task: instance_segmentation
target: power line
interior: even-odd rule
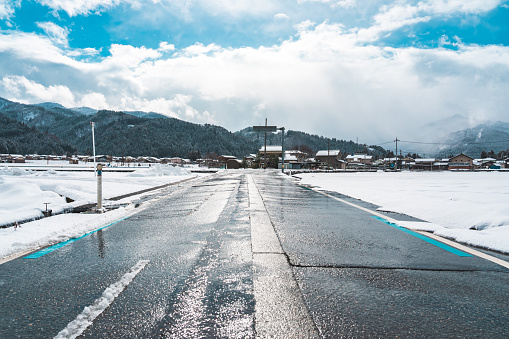
[[[443,143],[431,142],[426,142],[414,141],[402,140],[398,139],[397,141],[399,142],[415,144],[432,145],[442,145],[453,146],[457,144],[458,143],[449,143],[441,142]],[[485,145],[494,144],[505,143],[509,143],[509,140],[500,140],[502,141],[484,142],[473,142],[467,143],[470,145]],[[396,140],[392,140],[394,141],[386,142],[374,145],[375,146],[381,146],[387,144],[396,142]]]

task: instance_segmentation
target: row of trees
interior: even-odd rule
[[[509,156],[509,149],[507,149],[507,150],[496,153],[492,150],[488,152],[486,151],[482,151],[480,156],[482,159],[489,158],[493,158],[499,160],[504,160],[508,158]]]

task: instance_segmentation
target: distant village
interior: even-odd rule
[[[392,171],[401,170],[424,171],[450,171],[501,170],[509,169],[509,158],[498,160],[490,157],[475,159],[462,153],[447,159],[428,158],[394,157],[374,160],[373,156],[364,154],[344,154],[339,150],[320,150],[311,159],[307,153],[297,150],[285,150],[283,155],[282,146],[272,146],[261,147],[256,154],[251,154],[239,159],[235,156],[210,154],[205,158],[189,159],[177,157],[166,158],[146,157],[118,157],[107,155],[95,155],[95,162],[104,164],[113,167],[130,167],[155,164],[169,164],[175,166],[182,166],[194,164],[204,168],[217,169],[264,168],[282,168],[284,158],[284,169],[298,171],[372,171],[383,170]],[[0,154],[0,163],[24,163],[34,160],[44,160],[48,162],[57,160],[62,161],[67,161],[70,165],[90,162],[94,162],[94,157],[86,155],[61,156],[51,155],[30,155]]]

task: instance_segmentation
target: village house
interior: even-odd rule
[[[297,162],[305,162],[307,155],[306,153],[298,150],[287,150],[289,151],[285,151],[285,161],[288,155],[289,156],[293,156],[295,157]]]
[[[7,159],[7,162],[12,163],[25,163],[25,158],[21,155],[9,155]]]
[[[256,158],[256,155],[252,154],[249,155],[244,157],[244,160],[247,166],[247,167],[251,167]]]
[[[413,170],[422,171],[430,171],[435,170],[438,168],[433,168],[433,165],[439,161],[435,158],[419,158],[415,159],[415,164],[413,165],[411,169]]]
[[[473,170],[474,168],[474,159],[462,153],[459,153],[461,154],[455,156],[450,159],[449,160],[449,167],[448,165],[449,170]]]
[[[232,169],[236,169],[240,168],[240,165],[238,159],[234,156],[224,155],[222,155],[218,157],[218,160],[220,168]]]
[[[285,169],[301,169],[306,168],[305,155],[305,153],[299,151],[291,150],[289,151],[285,151],[285,156],[284,160],[285,164]],[[278,168],[282,169],[281,168],[281,159],[280,157]]]
[[[282,146],[279,146],[270,145],[266,146],[266,153],[269,158],[270,155],[274,155],[280,157],[282,156]],[[265,153],[265,146],[263,146],[259,149],[258,153],[260,154],[260,158],[261,156],[262,158]]]
[[[316,153],[315,158],[315,160],[323,164],[327,164],[334,169],[346,169],[346,163],[341,159],[342,155],[340,150],[320,150]]]
[[[369,155],[361,154],[351,154],[353,155],[348,155],[346,158],[348,168],[358,168],[371,167],[373,164],[372,159],[373,157]]]

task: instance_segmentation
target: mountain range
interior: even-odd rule
[[[153,112],[96,110],[88,107],[68,108],[56,103],[47,102],[33,105],[19,103],[0,98],[0,153],[21,154],[33,153],[46,154],[64,154],[69,153],[92,154],[91,121],[95,122],[96,154],[167,157],[189,157],[190,153],[202,155],[208,154],[243,156],[255,153],[264,143],[264,133],[254,132],[252,126],[233,133],[219,126],[194,124]],[[472,127],[468,119],[459,114],[419,127],[420,134],[414,134],[415,138],[424,142],[413,142],[410,147],[418,153],[443,158],[462,153],[478,159],[482,151],[491,151],[495,153],[509,150],[509,123],[501,122],[487,122]],[[304,132],[289,130],[285,132],[285,149],[299,149],[313,156],[318,150],[339,149],[343,154],[362,153],[383,157],[387,152],[383,147],[374,145],[362,145],[355,142],[309,134]],[[267,134],[267,145],[281,145],[281,132]]]
[[[252,127],[233,133],[219,126],[194,124],[152,112],[121,112],[106,110],[96,110],[86,107],[68,108],[56,103],[44,103],[33,105],[19,103],[0,98],[0,113],[4,127],[0,132],[0,153],[18,153],[61,154],[69,153],[92,154],[91,120],[95,123],[95,134],[96,154],[104,154],[120,156],[189,157],[190,153],[226,155],[233,155],[240,158],[246,155],[256,153],[264,143],[263,134],[253,132]],[[386,151],[380,146],[367,147],[350,141],[331,139],[296,131],[286,131],[285,149],[304,149],[311,156],[320,149],[339,149],[346,153],[363,152],[382,157]],[[269,133],[268,144],[281,145],[281,134]],[[16,130],[19,135],[26,135],[25,139],[21,138],[13,138],[12,130]],[[33,140],[45,140],[38,143]]]

